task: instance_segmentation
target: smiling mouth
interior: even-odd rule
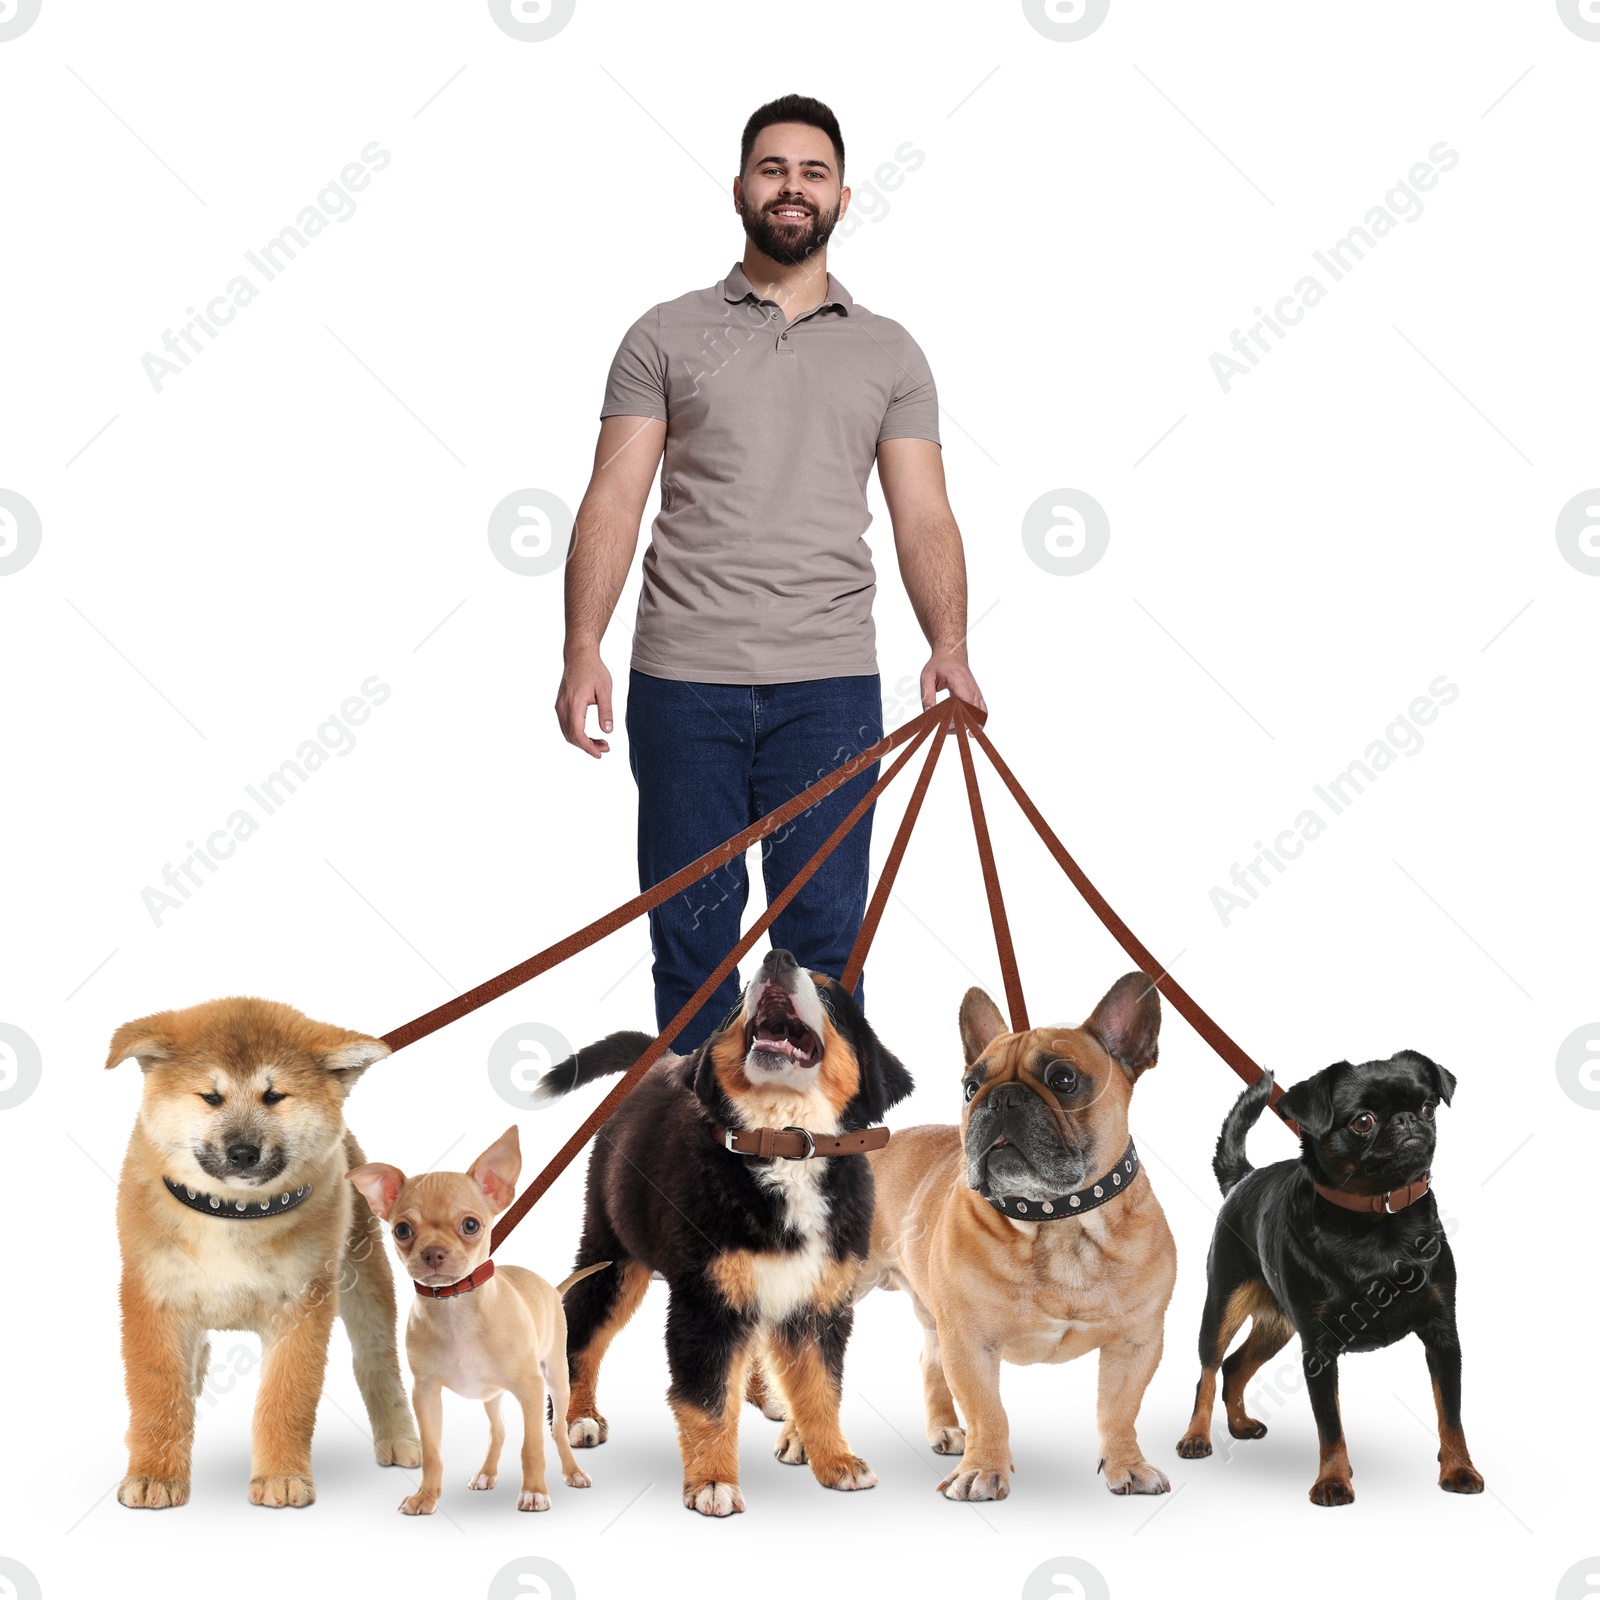
[[[821,1056],[821,1040],[799,1017],[790,996],[773,984],[768,984],[762,991],[754,1016],[746,1027],[746,1055],[756,1052],[779,1057],[792,1065],[804,1068],[814,1067]]]
[[[792,206],[771,207],[771,214],[792,221],[809,220],[813,214],[810,210]]]

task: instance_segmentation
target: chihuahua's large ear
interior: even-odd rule
[[[1289,1116],[1308,1137],[1320,1139],[1332,1129],[1333,1119],[1332,1079],[1335,1074],[1350,1067],[1349,1061],[1340,1061],[1286,1090],[1277,1103],[1278,1113]]]
[[[372,1037],[349,1034],[344,1042],[322,1051],[319,1058],[321,1066],[331,1075],[338,1077],[346,1086],[351,1084],[374,1062],[392,1054],[390,1047],[381,1040]]]
[[[383,1221],[388,1221],[399,1193],[407,1180],[404,1174],[395,1166],[379,1163],[369,1163],[349,1170],[346,1176],[367,1201],[373,1212]]]
[[[1447,1106],[1451,1103],[1457,1080],[1449,1071],[1418,1052],[1407,1050],[1400,1050],[1393,1059],[1415,1066],[1433,1083],[1435,1091]]]
[[[513,1124],[468,1168],[468,1175],[484,1195],[493,1211],[497,1213],[505,1209],[515,1197],[521,1165],[520,1142],[517,1128]]]
[[[979,987],[971,987],[964,996],[959,1011],[959,1026],[965,1066],[970,1067],[997,1036],[1009,1031],[1008,1024],[993,1000]]]
[[[1110,1056],[1133,1078],[1156,1064],[1161,1016],[1159,993],[1151,979],[1141,972],[1131,972],[1119,979],[1104,996],[1083,1027],[1097,1038]]]
[[[114,1068],[130,1056],[137,1058],[142,1070],[147,1072],[158,1063],[172,1058],[177,1052],[174,1034],[175,1013],[168,1011],[125,1023],[117,1029],[112,1038],[106,1063],[108,1069]]]

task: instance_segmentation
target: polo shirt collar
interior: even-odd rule
[[[725,299],[735,303],[752,297],[758,300],[763,298],[750,282],[742,267],[742,263],[736,261],[721,286]],[[829,271],[827,278],[825,297],[817,309],[835,304],[847,315],[853,306],[853,299],[843,285]]]

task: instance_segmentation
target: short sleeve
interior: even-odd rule
[[[901,328],[896,350],[899,368],[894,383],[890,401],[878,434],[878,443],[895,438],[923,438],[939,443],[939,411],[935,383],[925,356],[912,337]]]
[[[623,337],[609,369],[600,416],[627,415],[667,420],[667,367],[659,336],[659,308],[653,308],[634,323]]]

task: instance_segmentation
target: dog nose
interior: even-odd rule
[[[447,1258],[447,1250],[442,1246],[434,1245],[425,1248],[421,1253],[424,1264],[430,1269],[439,1270]]]
[[[255,1166],[261,1157],[259,1147],[246,1143],[238,1143],[229,1146],[227,1152],[228,1161],[231,1167],[243,1169]]]
[[[793,955],[785,949],[774,948],[768,954],[763,964],[768,973],[776,974],[796,969],[798,965]]]
[[[1001,1112],[1011,1109],[1021,1109],[1025,1104],[1028,1092],[1016,1083],[999,1085],[990,1092],[987,1103],[992,1111]]]

